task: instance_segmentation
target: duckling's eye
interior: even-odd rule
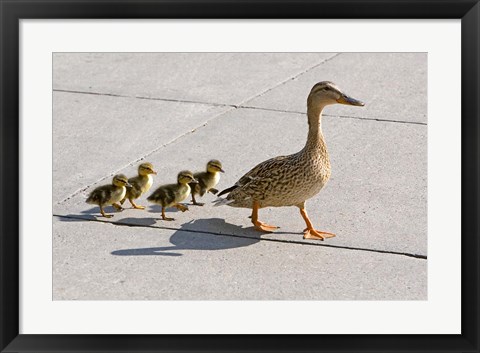
[[[330,91],[330,88],[329,87],[325,87],[326,92],[327,91]]]

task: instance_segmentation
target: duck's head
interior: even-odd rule
[[[199,182],[194,178],[194,177],[191,171],[181,171],[178,175],[177,177],[178,183],[182,184],[197,183]]]
[[[129,184],[128,179],[125,175],[121,174],[118,174],[113,177],[112,183],[113,185],[121,187],[121,186],[126,187],[131,187],[131,184]]]
[[[343,92],[334,83],[327,81],[323,81],[314,85],[308,97],[308,105],[319,106],[323,107],[328,105],[335,104],[343,104],[357,106],[364,106],[364,103],[360,101],[349,96]]]
[[[145,176],[151,174],[157,175],[157,173],[154,169],[152,164],[147,162],[139,165],[138,170],[139,175]]]
[[[215,173],[219,172],[224,173],[224,170],[222,169],[222,165],[220,161],[216,160],[210,160],[207,164],[207,171],[210,173]]]

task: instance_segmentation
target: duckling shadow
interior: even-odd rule
[[[161,213],[162,209],[162,207],[158,205],[150,205],[148,211],[150,213]],[[172,213],[179,212],[178,208],[170,207],[165,209],[166,213]]]
[[[86,215],[90,215],[94,216],[95,214],[100,215],[100,208],[98,207],[94,207],[87,210],[84,210],[80,211],[80,213]],[[106,213],[110,213],[114,214],[119,212],[112,206],[105,206],[104,209]]]
[[[113,223],[117,223],[129,225],[144,226],[151,226],[157,223],[156,219],[151,217],[141,218],[130,217],[126,217],[126,218],[119,219],[117,220],[113,218],[111,219]]]
[[[64,215],[57,217],[59,221],[66,222],[81,222],[92,221],[97,220],[97,216],[96,218],[93,214],[67,214],[69,215]]]
[[[103,220],[107,220],[107,218],[103,217],[100,212],[100,207],[93,207],[93,208],[86,210],[81,211],[77,214],[70,214],[58,217],[60,221],[67,222],[79,222],[88,221]],[[119,214],[121,214],[121,211],[117,211],[114,207],[106,207],[105,212],[114,216],[113,218],[108,218],[111,222],[115,222]]]
[[[116,256],[151,256],[155,255],[166,256],[183,256],[177,251],[187,251],[191,250],[212,251],[223,250],[244,247],[252,245],[260,241],[260,236],[252,237],[245,237],[231,236],[235,234],[241,234],[242,227],[225,222],[225,220],[217,218],[203,219],[191,221],[183,224],[181,228],[173,233],[169,240],[172,246],[141,248],[116,250],[110,253]],[[215,233],[209,232],[205,229],[216,229]]]

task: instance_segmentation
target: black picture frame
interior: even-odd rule
[[[478,0],[292,0],[248,0],[244,1],[211,0],[187,1],[135,0],[94,1],[82,0],[42,0],[34,1],[0,0],[1,28],[1,112],[0,217],[1,235],[0,352],[222,352],[375,352],[479,352],[479,266],[478,199],[479,104],[480,6]],[[329,18],[348,19],[359,18],[382,19],[461,19],[461,46],[462,113],[461,129],[462,147],[461,166],[462,230],[461,263],[462,334],[458,335],[190,335],[31,335],[19,334],[19,210],[19,67],[19,20],[24,19],[89,19],[212,18],[234,19],[275,18]]]

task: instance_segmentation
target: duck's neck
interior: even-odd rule
[[[322,113],[324,106],[311,106],[310,103],[307,107],[307,112],[309,128],[308,133],[307,140],[306,144],[304,148],[304,152],[309,153],[320,153],[327,154],[327,149],[324,138],[322,132],[321,123],[322,117]]]

